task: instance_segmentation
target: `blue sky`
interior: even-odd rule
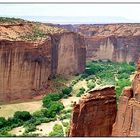
[[[13,17],[18,17],[30,20],[40,21],[44,22],[55,23],[60,23],[64,24],[73,23],[105,23],[124,22],[140,22],[140,4],[115,4],[67,4],[0,4],[0,16]]]

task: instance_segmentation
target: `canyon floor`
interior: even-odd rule
[[[66,77],[62,77],[58,76],[52,80],[54,81],[52,82],[60,83],[65,86],[68,87],[72,87],[72,91],[71,91],[70,95],[67,96],[60,99],[59,101],[64,105],[64,109],[61,110],[53,119],[46,122],[41,121],[38,123],[32,125],[35,125],[33,129],[26,124],[22,123],[17,126],[13,126],[12,128],[6,128],[8,129],[3,128],[0,132],[1,135],[16,136],[48,136],[52,137],[57,136],[67,136],[67,132],[69,128],[70,121],[72,108],[74,103],[79,101],[80,97],[84,94],[85,94],[94,88],[96,89],[97,88],[109,85],[115,85],[117,100],[118,102],[118,99],[124,87],[130,85],[134,75],[135,75],[135,66],[133,63],[131,64],[126,63],[110,62],[91,61],[86,63],[86,69],[84,73],[76,76]],[[42,100],[37,100],[39,101],[34,101],[19,103],[10,104],[4,105],[0,105],[0,117],[3,117],[7,119],[10,117],[12,118],[15,112],[20,111],[27,111],[31,113],[33,116],[34,112],[39,115],[41,114],[40,110],[44,109],[43,105]],[[56,87],[58,88],[58,92],[60,92],[61,87]],[[27,130],[28,127],[28,132]]]

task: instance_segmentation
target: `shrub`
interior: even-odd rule
[[[69,126],[69,122],[62,122],[62,123],[64,127],[68,127]]]
[[[63,104],[59,101],[51,101],[51,102],[48,108],[47,109],[43,109],[42,111],[45,117],[50,118],[54,118],[58,112],[59,113],[64,107]]]
[[[44,99],[42,100],[43,102],[43,107],[49,107],[52,101],[50,95],[51,94],[48,95],[42,98]]]
[[[21,120],[26,121],[30,119],[32,118],[30,117],[32,117],[30,113],[26,111],[17,111],[16,113],[15,111],[14,118]]]
[[[44,116],[44,112],[43,114],[42,110],[37,110],[39,111],[35,111],[32,116],[36,118],[43,118]]]
[[[36,40],[38,38],[42,38],[46,36],[46,33],[42,30],[37,27],[35,27],[31,33],[26,33],[25,35],[19,36],[23,39]]]
[[[91,82],[89,82],[88,81],[87,86],[89,89],[90,90],[96,86],[95,83]]]
[[[55,124],[53,128],[53,131],[49,133],[49,136],[52,137],[63,137],[64,135],[63,129],[61,125],[57,124]]]
[[[4,127],[5,125],[6,127],[7,121],[4,117],[0,117],[0,128]]]
[[[126,73],[130,74],[135,71],[135,67],[126,63],[121,63],[121,66],[118,71],[118,74]]]
[[[53,93],[48,95],[50,96],[50,97],[52,101],[56,101],[60,100],[63,96],[63,94],[61,93]]]
[[[83,94],[84,94],[85,90],[83,87],[79,89],[79,91],[76,96],[79,97]]]
[[[61,114],[65,114],[73,112],[72,111],[72,109],[66,109],[65,111],[65,109],[61,111]]]
[[[69,95],[72,91],[72,87],[67,87],[63,89],[62,90],[63,95]]]
[[[32,132],[36,130],[36,126],[33,124],[29,124],[25,129],[25,133],[27,133]]]
[[[88,77],[88,74],[86,73],[82,74],[81,73],[81,78],[84,79]]]
[[[105,68],[102,64],[101,66],[101,62],[98,63],[88,62],[86,66],[86,68],[85,73],[89,75],[96,74],[98,72],[102,72],[100,71],[106,70],[106,66]]]
[[[71,84],[71,86],[73,86],[79,81],[73,80]]]
[[[126,73],[122,73],[120,74],[119,74],[117,78],[120,79],[128,79],[130,75]]]
[[[63,114],[59,116],[59,118],[60,120],[69,119],[71,118],[71,113],[66,113],[68,114]]]
[[[9,126],[14,127],[19,126],[23,124],[23,120],[18,119],[20,118],[16,118],[12,117],[14,118],[8,118],[7,122],[7,126]]]
[[[116,82],[115,90],[116,88],[116,93],[117,101],[119,99],[119,95],[120,96],[122,91],[125,86],[129,86],[131,83],[129,79],[120,79],[120,80]]]
[[[44,97],[43,98],[43,106],[46,107],[50,107],[50,106],[52,103],[52,101],[56,101],[60,100],[63,96],[63,93],[53,93],[49,94]]]
[[[40,135],[36,133],[28,133],[24,132],[21,136],[20,134],[20,137],[36,137]]]
[[[63,108],[64,110],[64,105],[60,102],[52,102],[52,103],[50,107],[49,109],[48,107],[48,113],[52,113],[53,112],[57,113],[61,111]]]

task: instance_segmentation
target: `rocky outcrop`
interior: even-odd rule
[[[71,123],[70,127],[69,136],[73,137],[86,136],[90,137],[91,136],[111,136],[112,132],[112,126],[115,121],[116,113],[117,109],[116,106],[116,102],[115,91],[114,87],[102,87],[104,88],[94,90],[83,96],[82,97],[79,102],[79,104],[75,104],[73,109]]]
[[[121,96],[120,97],[119,102],[117,115],[115,123],[113,127],[112,137],[113,136],[140,136],[140,122],[139,118],[140,114],[140,62],[139,60],[138,65],[137,72],[134,78],[132,85],[132,87],[126,87],[123,91]]]
[[[0,39],[0,98],[0,103],[4,102],[8,102],[16,100],[23,100],[30,99],[34,97],[39,96],[47,92],[48,88],[48,79],[57,74],[67,75],[71,74],[75,74],[83,72],[85,68],[86,54],[85,46],[84,42],[84,38],[76,33],[70,32],[60,29],[54,28],[44,24],[39,24],[39,27],[34,23],[24,23],[22,24],[5,24],[0,26],[0,32],[1,30]],[[27,33],[26,37],[20,35]]]

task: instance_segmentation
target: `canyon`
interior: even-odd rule
[[[48,92],[50,85],[50,79],[56,75],[73,75],[78,74],[84,72],[85,68],[86,61],[91,60],[108,60],[120,62],[136,62],[140,55],[140,40],[139,36],[140,32],[139,24],[117,24],[95,25],[58,25],[43,23],[24,21],[26,20],[17,20],[15,19],[10,22],[4,22],[0,23],[0,47],[1,51],[0,56],[1,65],[0,76],[0,102],[9,102],[13,100],[26,99],[30,99],[35,96],[39,96]]]
[[[51,27],[45,24],[38,25],[37,23],[25,22],[22,21],[22,23],[19,22],[15,23],[4,23],[0,25],[0,68],[1,66],[0,73],[0,103],[13,101],[16,100],[22,100],[31,99],[36,96],[39,96],[46,93],[49,88],[49,84],[50,79],[56,75],[72,75],[80,73],[84,71],[85,67],[86,57],[86,53],[84,41],[83,37],[75,33],[64,30],[60,28]]]
[[[93,89],[91,89],[81,97],[78,103],[74,102],[73,107],[70,128],[68,134],[69,137],[79,137],[86,136],[84,137],[99,136],[140,136],[140,131],[139,127],[140,123],[139,119],[140,113],[140,60],[138,61],[140,57],[140,24],[106,24],[100,25],[96,24],[82,25],[59,25],[26,21],[18,19],[20,20],[15,20],[0,22],[0,97],[0,104],[30,100],[39,97],[39,98],[50,93],[50,87],[54,88],[51,80],[57,75],[66,76],[74,76],[85,72],[86,61],[107,60],[118,62],[138,62],[137,67],[137,71],[130,87],[126,87],[124,88],[117,104],[115,87],[108,85]],[[91,82],[93,79],[84,79],[86,84],[86,80]],[[96,78],[92,75],[87,75],[91,78]],[[81,88],[84,85],[80,84]]]

